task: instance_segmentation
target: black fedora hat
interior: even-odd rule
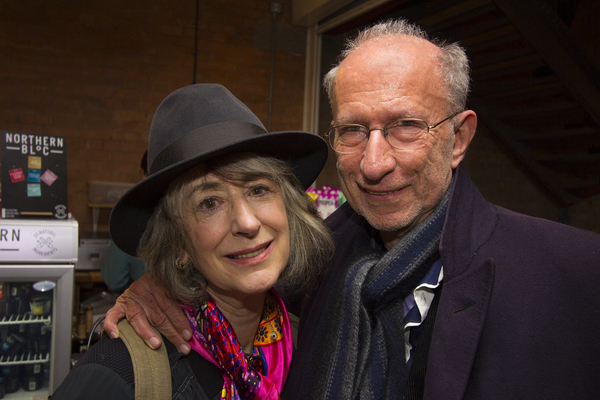
[[[119,199],[112,210],[109,223],[111,236],[115,244],[126,253],[136,256],[136,250],[150,217],[172,181],[182,173],[200,163],[219,156],[239,152],[252,152],[275,157],[289,163],[305,189],[315,180],[325,164],[328,153],[326,142],[319,136],[311,133],[298,131],[268,132],[256,116],[224,87],[217,84],[195,84],[178,89],[167,96],[156,110],[150,128],[148,146],[148,156],[149,176],[135,185]]]

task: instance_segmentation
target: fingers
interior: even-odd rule
[[[148,318],[155,327],[172,343],[184,354],[188,354],[190,350],[189,341],[192,336],[190,323],[180,307],[179,303],[173,300],[163,291],[153,293],[159,309],[146,310]]]
[[[136,298],[132,296],[131,292],[128,288],[122,295],[118,297],[116,303],[107,313],[104,325],[104,329],[111,338],[117,338],[119,334],[117,323],[122,319],[126,317],[134,328],[139,336],[145,341],[148,346],[154,349],[160,347],[161,343],[160,336],[151,328],[145,313],[145,311]]]
[[[106,314],[103,326],[106,333],[112,338],[118,338],[119,334],[117,325],[120,320],[124,318],[126,314],[125,309],[121,301],[121,297],[119,297],[116,302],[116,303]]]
[[[169,297],[165,289],[148,274],[132,284],[117,300],[116,304],[107,312],[104,328],[111,337],[118,337],[117,322],[125,316],[134,329],[149,347],[156,349],[162,344],[161,337],[151,328],[150,323],[155,327],[184,354],[189,354],[190,348],[187,340],[191,339],[191,331],[189,323],[178,303]]]
[[[189,322],[177,302],[170,298],[163,286],[157,283],[149,276],[139,283],[142,283],[131,289],[131,293],[142,306],[145,314],[150,322],[172,343],[184,354],[188,354],[191,349],[187,341],[191,338],[191,331]],[[145,321],[142,315],[130,318],[128,314],[128,320],[136,331],[145,329]],[[154,338],[148,338],[147,342],[154,344]],[[138,332],[145,341],[147,338]],[[160,336],[156,339],[160,340]]]

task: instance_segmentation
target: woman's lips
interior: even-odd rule
[[[230,255],[225,256],[231,259],[241,259],[254,257],[260,254],[266,250],[269,247],[270,243],[263,245],[257,249]]]

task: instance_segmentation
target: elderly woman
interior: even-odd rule
[[[190,322],[192,352],[186,357],[165,340],[171,371],[171,388],[167,394],[174,399],[277,399],[287,376],[293,348],[290,318],[274,284],[297,287],[316,277],[332,253],[331,237],[304,191],[315,179],[326,161],[328,147],[320,137],[306,132],[267,132],[254,114],[221,85],[199,84],[182,88],[169,95],[158,108],[151,124],[148,149],[150,175],[127,192],[116,204],[111,215],[110,228],[113,241],[124,251],[144,259],[154,280],[162,283],[169,295],[178,301]],[[133,399],[140,383],[134,381],[133,365],[145,363],[131,358],[125,343],[105,337],[88,351],[53,395],[51,399]]]

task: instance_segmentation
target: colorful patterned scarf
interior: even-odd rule
[[[288,374],[293,350],[292,334],[286,309],[278,293],[272,288],[267,294],[261,319],[254,340],[253,355],[245,355],[241,348],[235,333],[227,320],[217,307],[210,295],[201,309],[192,309],[185,306],[181,306],[187,316],[193,331],[191,348],[223,371],[224,384],[221,396],[223,400],[254,399],[278,399]]]

